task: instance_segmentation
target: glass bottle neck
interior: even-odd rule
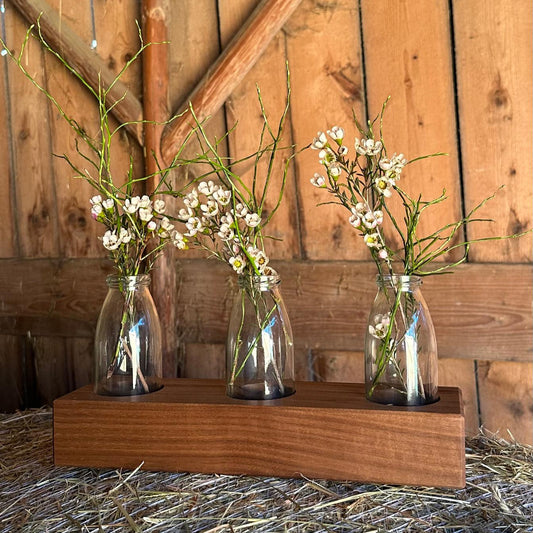
[[[276,273],[276,275],[248,276],[239,276],[238,281],[240,288],[252,288],[256,290],[265,291],[272,290],[278,286],[281,282],[280,278]]]
[[[109,275],[106,279],[107,284],[110,289],[133,290],[140,288],[149,287],[151,279],[149,274],[143,274],[136,276],[131,276]]]
[[[420,276],[410,275],[384,275],[382,276],[378,275],[376,282],[379,288],[398,288],[404,290],[413,290],[419,288],[422,283]]]

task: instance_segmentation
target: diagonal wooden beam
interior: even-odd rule
[[[257,7],[241,29],[235,36],[190,95],[186,99],[182,107],[185,109],[191,103],[199,120],[203,120],[216,112],[246,75],[264,51],[274,36],[282,27],[302,0],[263,0]],[[186,113],[172,122],[163,135],[161,149],[163,159],[167,164],[171,162],[184,140],[191,127],[191,118],[190,113]]]
[[[52,47],[60,52],[70,65],[76,69],[85,79],[93,89],[98,90],[99,79],[104,88],[109,87],[116,75],[94,51],[60,18],[58,13],[43,0],[9,0],[12,4],[30,24],[36,24],[40,15],[40,24],[43,35]],[[130,134],[142,145],[143,141],[143,134],[141,121],[143,117],[143,112],[141,104],[124,83],[117,82],[108,94],[107,103],[110,106],[116,103],[112,112],[119,122],[128,124],[126,127]]]

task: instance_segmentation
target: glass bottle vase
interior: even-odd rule
[[[294,393],[294,356],[292,331],[289,320],[279,289],[280,278],[276,275],[239,277],[239,290],[234,302],[229,323],[226,350],[227,395],[234,398],[249,400],[270,400],[284,397]]]
[[[437,348],[434,328],[428,308],[420,290],[421,278],[416,276],[405,276],[387,275],[377,277],[378,290],[370,313],[365,342],[365,378],[367,399],[379,403],[393,405],[423,405],[438,401],[438,369]]]
[[[159,318],[149,290],[150,275],[127,276],[112,275],[107,277],[108,292],[98,319],[95,337],[95,384],[94,389],[97,394],[121,396],[136,395],[152,392],[161,388],[162,365],[161,332]]]

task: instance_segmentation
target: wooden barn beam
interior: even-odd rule
[[[62,20],[57,12],[47,4],[46,0],[9,0],[12,4],[30,24],[36,24],[40,15],[40,23],[42,34],[51,46],[62,54],[65,60],[81,74],[92,88],[97,91],[100,82],[104,88],[109,87],[116,75],[94,51]],[[127,124],[126,129],[141,146],[143,142],[142,121],[143,115],[141,104],[124,83],[118,81],[107,95],[107,106],[113,106],[112,112],[119,122]]]
[[[216,112],[246,75],[267,47],[272,39],[289,18],[302,0],[263,0],[257,7],[238,33],[234,37],[189,96],[185,99],[182,110],[187,108],[190,103],[200,121],[210,116]],[[164,162],[170,163],[184,140],[191,127],[191,118],[190,113],[186,113],[172,122],[167,128],[163,136],[161,150]]]

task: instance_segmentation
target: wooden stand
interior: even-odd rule
[[[425,407],[388,407],[365,400],[363,384],[298,382],[296,394],[285,399],[263,402],[234,400],[226,396],[224,382],[216,380],[164,379],[164,388],[152,394],[132,397],[99,397],[87,386],[54,401],[54,464],[89,467],[136,468],[142,463],[142,469],[153,470],[294,477],[302,475],[315,478],[381,483],[455,487],[463,487],[465,483],[464,419],[460,389],[440,388],[440,402]]]

